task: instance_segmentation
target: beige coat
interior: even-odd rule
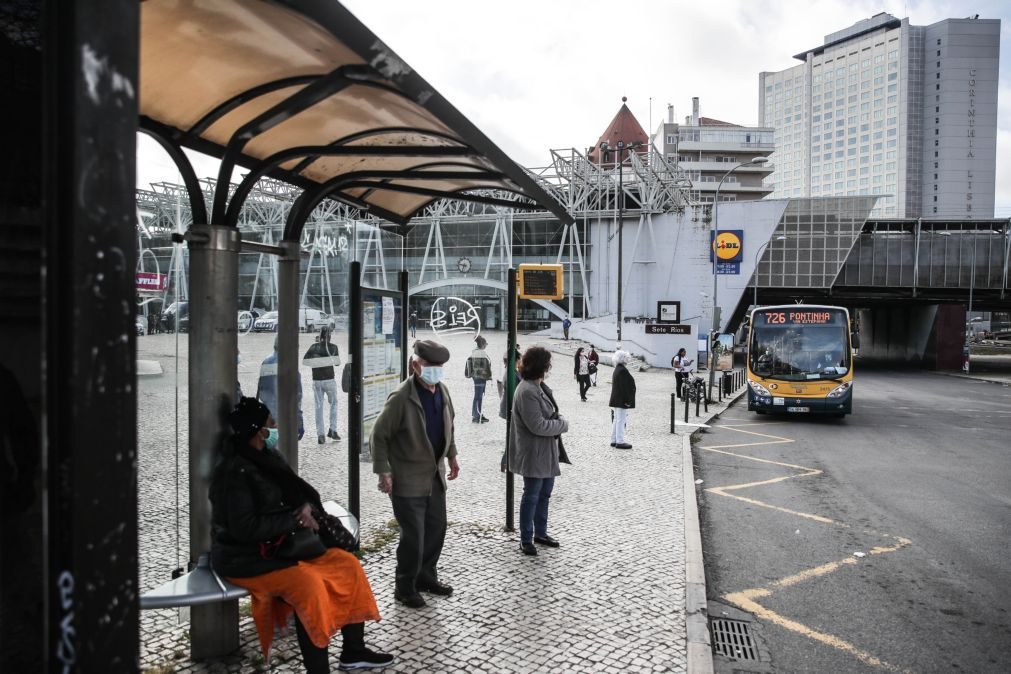
[[[446,489],[446,459],[457,457],[454,433],[454,410],[448,390],[444,384],[438,384],[444,400],[443,414],[446,442],[438,453],[434,452],[426,432],[424,412],[415,385],[415,378],[413,374],[389,397],[371,432],[370,443],[373,460],[373,473],[393,473],[393,495],[407,497],[430,496],[433,475],[437,472]]]
[[[510,469],[515,473],[524,477],[542,478],[560,475],[558,442],[556,436],[568,431],[568,422],[562,418],[551,419],[556,410],[548,397],[536,383],[524,380],[518,384],[513,399],[513,410],[509,441]]]

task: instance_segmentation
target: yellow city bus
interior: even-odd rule
[[[802,304],[755,308],[751,313],[747,349],[748,409],[757,413],[830,414],[841,417],[852,412],[853,384],[853,352],[856,336],[852,333],[848,309],[840,307]]]

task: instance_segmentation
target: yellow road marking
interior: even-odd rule
[[[770,622],[839,650],[849,653],[865,664],[883,669],[887,671],[904,672],[905,670],[882,660],[875,656],[838,637],[812,629],[796,621],[786,618],[754,601],[753,597],[765,597],[771,595],[770,591],[758,589],[725,595],[724,599],[742,609]]]
[[[735,453],[725,450],[743,447],[794,443],[793,439],[748,430],[730,425],[721,428],[769,439],[765,441],[698,447],[704,450],[756,462],[780,466],[802,472],[765,480],[708,488],[705,491],[755,505],[823,523],[844,527],[849,525],[822,516],[793,510],[729,492],[763,486],[801,477],[809,477],[823,474],[821,470],[783,462]],[[889,671],[901,672],[906,671],[875,656],[836,636],[815,630],[783,616],[759,604],[756,599],[770,597],[774,590],[765,588],[754,588],[724,595],[723,599],[750,613],[782,627],[852,655],[865,664]],[[843,567],[856,565],[859,560],[855,557],[847,557],[785,577],[771,583],[770,587],[777,590],[790,587],[805,581],[825,576]],[[876,555],[894,552],[910,544],[911,540],[901,537],[887,536],[898,541],[892,546],[875,546],[868,554]],[[760,424],[746,424],[750,427]],[[888,535],[872,532],[878,535]]]

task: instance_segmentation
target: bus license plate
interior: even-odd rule
[[[787,412],[796,413],[806,413],[810,412],[810,407],[787,407]]]

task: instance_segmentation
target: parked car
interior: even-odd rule
[[[245,310],[238,312],[237,323],[239,331],[243,332],[247,332],[251,330],[258,316],[253,312]]]
[[[178,311],[179,332],[188,332],[189,317],[188,314],[188,302],[183,301],[181,302],[174,302],[162,313],[161,320],[162,330],[165,332],[174,332],[176,327],[176,315]]]
[[[277,330],[278,318],[278,311],[268,311],[261,317],[255,320],[253,326],[253,332],[274,332]]]

